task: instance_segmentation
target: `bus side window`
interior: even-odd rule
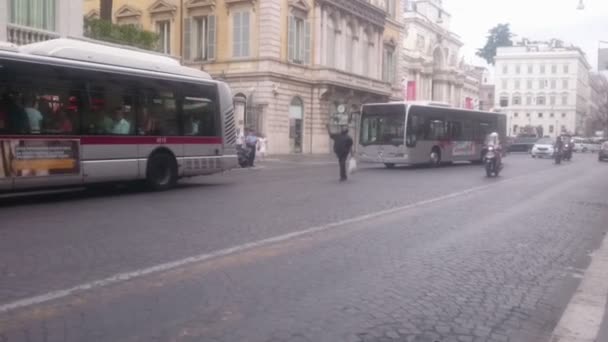
[[[220,119],[217,100],[217,92],[215,87],[211,85],[196,85],[188,84],[183,87],[180,97],[182,131],[184,135],[213,137],[220,136]]]

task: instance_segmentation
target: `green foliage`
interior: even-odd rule
[[[479,49],[476,54],[480,57],[486,60],[488,64],[495,65],[495,58],[497,51],[497,47],[513,46],[513,42],[512,39],[513,35],[510,30],[510,24],[498,24],[497,26],[489,30],[489,35],[488,35],[486,44],[483,48]]]
[[[134,25],[117,25],[105,20],[97,19],[92,19],[84,18],[84,35],[89,38],[120,44],[128,45],[148,50],[156,50],[159,41],[159,37],[156,33],[144,30]]]

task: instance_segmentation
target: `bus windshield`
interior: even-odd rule
[[[398,146],[404,144],[405,126],[405,106],[385,105],[364,106],[362,113],[360,143],[365,146],[370,145],[393,145]]]

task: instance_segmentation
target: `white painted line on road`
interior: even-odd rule
[[[608,297],[608,238],[605,237],[601,247],[591,254],[592,261],[585,273],[584,277],[579,287],[567,307],[552,335],[551,342],[599,342],[597,339],[605,313],[605,309]]]
[[[78,293],[116,284],[155,273],[166,271],[196,263],[203,262],[222,257],[290,240],[296,238],[379,217],[451,199],[490,188],[521,178],[531,175],[527,174],[497,181],[491,184],[475,187],[430,199],[367,214],[299,231],[273,237],[228,248],[205,254],[196,255],[175,261],[161,264],[129,272],[116,274],[107,278],[78,285],[67,289],[54,291],[0,305],[0,313],[2,313],[67,297]]]

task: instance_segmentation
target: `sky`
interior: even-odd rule
[[[478,65],[485,65],[484,61],[474,55],[476,50],[485,45],[488,30],[500,23],[511,23],[511,32],[516,35],[514,42],[524,37],[534,40],[547,40],[553,38],[562,39],[565,43],[577,45],[583,49],[592,68],[596,70],[598,44],[600,40],[608,41],[608,0],[584,0],[585,10],[576,10],[580,0],[443,0],[443,6],[452,15],[451,30],[460,36],[465,45],[461,51],[466,62]],[[608,43],[600,46],[608,48]]]

